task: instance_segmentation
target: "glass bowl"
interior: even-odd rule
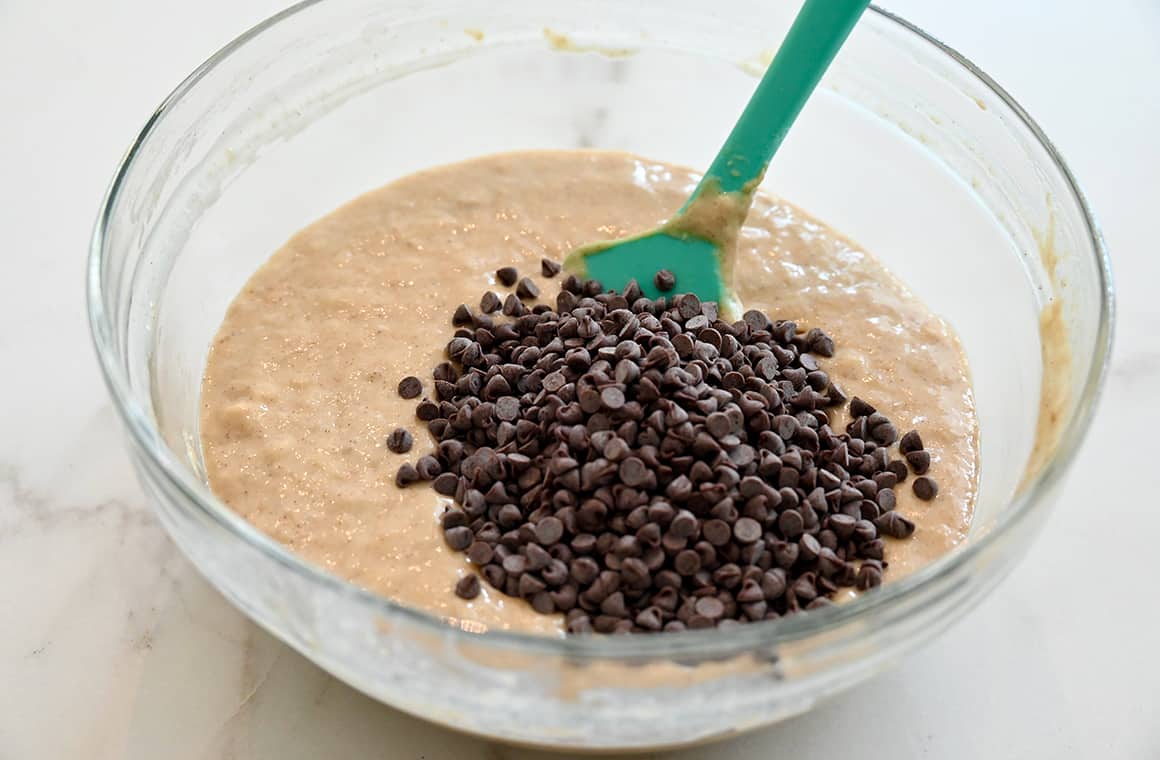
[[[214,497],[204,481],[198,437],[199,385],[208,346],[229,302],[255,268],[295,231],[359,193],[422,167],[509,149],[587,147],[619,149],[692,166],[706,166],[792,18],[793,4],[738,0],[712,7],[701,0],[513,0],[492,4],[434,0],[322,0],[296,5],[236,39],[195,71],[149,119],[116,172],[94,234],[88,277],[92,331],[110,392],[128,430],[129,448],[145,490],[173,539],[212,583],[259,624],[340,679],[396,708],[465,731],[513,742],[568,748],[629,749],[687,744],[754,728],[803,711],[898,660],[970,610],[1016,563],[1037,531],[1090,420],[1109,356],[1112,322],[1111,279],[1102,242],[1080,191],[1053,146],[1010,96],[958,54],[896,17],[870,9],[778,155],[764,187],[796,202],[874,252],[958,330],[972,367],[981,431],[981,484],[969,540],[936,563],[844,605],[723,632],[556,639],[459,627],[361,590],[303,561],[250,526]]]

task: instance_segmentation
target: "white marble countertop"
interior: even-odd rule
[[[533,758],[536,753],[502,748],[450,733],[385,708],[342,685],[252,625],[200,579],[144,507],[89,345],[82,299],[82,266],[96,205],[118,157],[153,107],[183,75],[234,34],[278,9],[283,0],[206,0],[188,4],[140,0],[0,2],[0,231],[4,235],[0,301],[0,760],[95,758],[287,760],[298,758]],[[1160,6],[1150,0],[981,2],[895,0],[887,4],[960,48],[1013,92],[1052,136],[1085,187],[1106,232],[1120,291],[1116,356],[1097,420],[1050,523],[1016,572],[968,618],[896,669],[799,719],[725,744],[673,754],[682,758],[808,757],[855,753],[859,758],[1160,758],[1160,611],[1154,592],[1155,495],[1148,485],[1154,455],[1141,438],[1159,427],[1160,329],[1160,261],[1152,228],[1160,202],[1160,155],[1155,136],[1160,114],[1154,75],[1160,71]],[[855,738],[837,725],[845,717],[866,720]]]

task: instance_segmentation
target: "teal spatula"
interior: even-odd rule
[[[650,299],[661,295],[654,283],[654,275],[663,268],[675,274],[675,292],[693,292],[702,300],[729,304],[732,271],[730,257],[733,242],[750,207],[753,192],[759,184],[772,157],[807,100],[870,0],[806,0],[778,51],[743,112],[703,179],[678,214],[659,228],[633,237],[584,245],[569,254],[565,266],[574,273],[601,281],[606,287],[621,290],[634,278]]]

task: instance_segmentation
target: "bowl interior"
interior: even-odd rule
[[[182,105],[204,111],[194,126],[199,154],[182,157],[180,183],[150,234],[154,252],[138,276],[151,277],[148,340],[150,402],[166,441],[200,472],[198,405],[200,376],[208,346],[227,306],[251,273],[295,231],[358,194],[420,168],[488,153],[529,148],[591,147],[623,150],[691,166],[705,166],[751,91],[770,46],[768,37],[721,22],[720,37],[691,26],[701,19],[689,4],[680,4],[663,39],[617,25],[579,32],[562,17],[556,30],[498,17],[424,18],[405,25],[314,28],[292,64],[251,53],[239,72],[210,71],[205,78],[245,75],[253,84],[230,88],[227,101]],[[762,189],[785,196],[872,251],[959,332],[972,369],[981,427],[982,478],[975,525],[981,531],[1010,503],[1035,440],[1042,371],[1038,313],[1055,291],[1035,241],[1051,241],[1060,260],[1085,241],[1082,229],[1063,229],[1047,192],[1036,198],[982,197],[979,187],[1011,180],[1000,140],[989,141],[986,129],[1002,129],[1002,117],[964,93],[946,93],[947,84],[899,48],[886,51],[874,25],[862,25],[778,155]],[[779,8],[765,28],[781,28],[786,10]],[[873,76],[865,68],[869,55],[886,76]],[[655,11],[624,12],[650,19]],[[894,86],[903,78],[910,92]]]

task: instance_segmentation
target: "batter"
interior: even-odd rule
[[[473,305],[485,289],[505,290],[495,284],[494,270],[514,264],[525,275],[538,274],[542,256],[560,260],[578,244],[626,235],[654,227],[679,208],[700,177],[688,170],[619,153],[580,151],[496,155],[417,173],[360,197],[294,235],[250,280],[230,308],[211,349],[203,385],[202,444],[208,480],[216,494],[253,524],[306,559],[365,588],[476,630],[498,628],[559,635],[563,621],[485,586],[481,596],[466,602],[451,592],[457,578],[473,571],[463,555],[445,546],[437,518],[449,501],[427,487],[397,488],[393,481],[400,464],[431,448],[430,436],[395,389],[400,379],[413,374],[428,383],[451,332],[449,316],[462,301]],[[758,195],[738,240],[736,292],[745,307],[827,330],[839,348],[822,366],[846,392],[869,400],[902,431],[919,428],[941,490],[932,502],[920,502],[906,483],[897,487],[898,511],[918,524],[916,533],[906,541],[887,540],[888,581],[907,574],[947,552],[967,535],[977,486],[977,425],[968,371],[957,337],[870,255],[785,201]],[[389,433],[404,424],[417,438],[414,451],[393,455],[384,444]],[[540,280],[546,301],[552,304],[558,285]]]

